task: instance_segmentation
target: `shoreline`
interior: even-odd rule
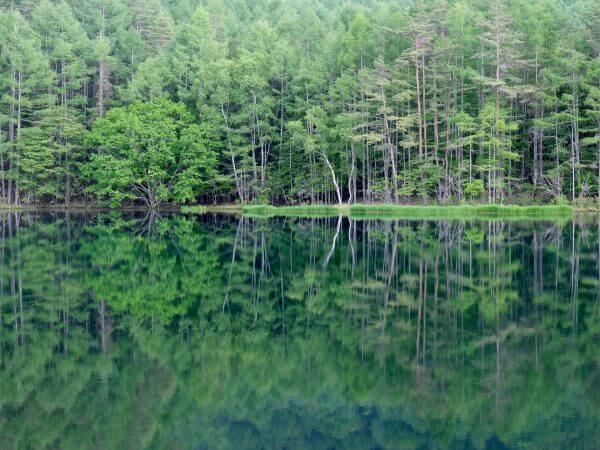
[[[584,212],[569,205],[551,205],[529,206],[505,205],[386,205],[382,204],[376,205],[355,204],[351,205],[317,205],[295,206],[245,205],[242,209],[242,214],[246,216],[259,217],[324,217],[345,216],[359,219],[376,218],[442,218],[446,217],[453,218],[513,218],[517,217],[532,218],[570,218],[575,212]],[[598,212],[597,209],[589,212]]]
[[[154,208],[139,206],[125,206],[113,208],[104,206],[75,204],[76,205],[0,205],[0,211],[9,212],[13,211],[44,212],[110,212],[114,211],[133,212],[147,212],[151,211],[171,213],[196,214],[214,213],[239,214],[250,217],[266,218],[271,217],[332,217],[343,216],[360,219],[369,218],[465,218],[513,218],[517,217],[532,218],[569,218],[578,213],[600,214],[600,208],[580,207],[569,205],[531,205],[527,206],[513,205],[468,204],[456,205],[404,205],[382,204],[304,205],[285,206],[228,204],[218,205],[165,205]]]

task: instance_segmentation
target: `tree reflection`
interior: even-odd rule
[[[508,221],[350,221],[346,218],[257,220],[230,216],[153,216],[150,233],[147,218],[116,214],[84,216],[13,213],[0,217],[0,399],[0,441],[2,448],[190,448],[255,447],[512,448],[593,448],[600,441],[599,424],[600,263],[599,220],[584,217],[568,223]]]

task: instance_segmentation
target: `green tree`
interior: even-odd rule
[[[114,205],[126,199],[143,201],[147,206],[153,207],[166,202],[185,202],[193,199],[204,192],[215,172],[216,155],[212,147],[212,134],[208,128],[193,123],[192,116],[181,103],[174,103],[164,98],[159,98],[153,102],[135,103],[129,106],[110,110],[106,118],[96,121],[93,128],[86,136],[86,143],[98,150],[84,169],[90,184],[87,190]]]

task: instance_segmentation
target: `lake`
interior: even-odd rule
[[[577,216],[573,221],[513,220],[349,220],[345,218],[261,219],[219,214],[64,213],[20,212],[0,215],[0,449],[213,449],[217,448],[564,449],[599,449],[600,445],[600,221],[598,215]]]

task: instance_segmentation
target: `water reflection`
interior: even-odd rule
[[[196,448],[533,448],[596,449],[600,444],[600,289],[600,220],[587,216],[568,222],[514,221],[351,221],[339,218],[259,220],[234,216],[16,214],[0,216],[0,447],[81,449]]]

